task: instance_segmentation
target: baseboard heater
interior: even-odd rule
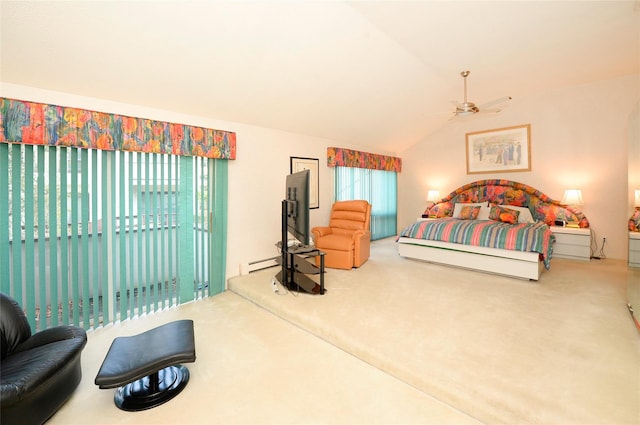
[[[275,257],[259,260],[253,261],[248,263],[248,273],[249,273],[269,268],[274,267],[279,265],[277,260],[280,259],[280,256],[275,256]]]

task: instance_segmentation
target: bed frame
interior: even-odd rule
[[[399,255],[406,258],[430,262],[537,281],[545,268],[538,252],[525,252],[473,246],[444,242],[400,237],[398,241]],[[570,222],[578,222],[580,227],[585,228],[589,227],[589,222],[582,212],[575,208],[564,205],[528,185],[508,180],[482,180],[467,184],[457,189],[425,211],[422,216],[439,218],[450,217],[456,202],[479,202],[488,201],[495,204],[529,207],[535,220],[543,221],[550,226],[557,221]]]
[[[412,259],[470,269],[478,271],[493,273],[514,277],[528,279],[537,281],[544,269],[543,263],[539,258],[541,254],[537,253],[505,250],[494,248],[471,246],[445,242],[416,239],[401,237],[398,241],[399,255],[407,258]]]

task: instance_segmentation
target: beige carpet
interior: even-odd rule
[[[640,424],[640,339],[626,306],[627,267],[625,261],[593,260],[587,263],[556,259],[537,283],[399,258],[394,239],[373,242],[371,259],[358,270],[329,270],[326,276],[327,295],[320,296],[272,290],[271,281],[277,269],[269,269],[230,279],[229,289],[275,314],[455,408],[485,423],[580,424]]]
[[[353,356],[286,322],[234,293],[228,291],[213,297],[89,332],[87,345],[82,354],[82,381],[68,402],[48,421],[48,425],[100,425],[256,424],[479,424],[479,422],[385,373],[360,361]],[[190,371],[190,382],[173,400],[152,409],[138,412],[123,412],[114,405],[114,389],[100,390],[93,381],[114,337],[135,335],[165,323],[181,319],[194,319],[197,360],[185,365]]]

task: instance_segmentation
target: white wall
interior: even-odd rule
[[[275,243],[281,239],[281,202],[285,194],[285,176],[290,172],[290,156],[319,158],[319,209],[310,209],[310,218],[311,226],[323,224],[328,220],[328,212],[331,200],[331,188],[328,183],[331,179],[330,169],[326,166],[326,148],[335,142],[258,127],[242,126],[237,128],[238,149],[237,154],[238,160],[230,162],[229,173],[229,181],[228,276],[238,275],[239,264],[267,258],[278,255]]]
[[[399,224],[400,228],[416,219],[424,210],[427,189],[438,189],[443,196],[461,185],[481,179],[496,178],[510,179],[533,186],[555,199],[562,199],[565,188],[581,188],[585,205],[581,208],[590,221],[600,247],[602,237],[606,237],[605,253],[608,258],[627,259],[628,181],[628,163],[627,159],[630,116],[640,97],[639,75],[632,75],[585,85],[575,86],[514,99],[498,115],[475,115],[471,119],[453,120],[438,132],[427,137],[420,143],[403,152],[403,169],[399,179]],[[532,168],[530,172],[519,172],[466,175],[465,133],[524,124],[531,123]]]

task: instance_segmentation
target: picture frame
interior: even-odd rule
[[[474,174],[531,171],[531,124],[525,124],[516,126],[466,133],[466,162],[467,174]]]
[[[290,157],[290,173],[293,173],[309,169],[310,171],[309,205],[310,209],[315,209],[319,208],[319,159],[315,158],[295,157]]]

